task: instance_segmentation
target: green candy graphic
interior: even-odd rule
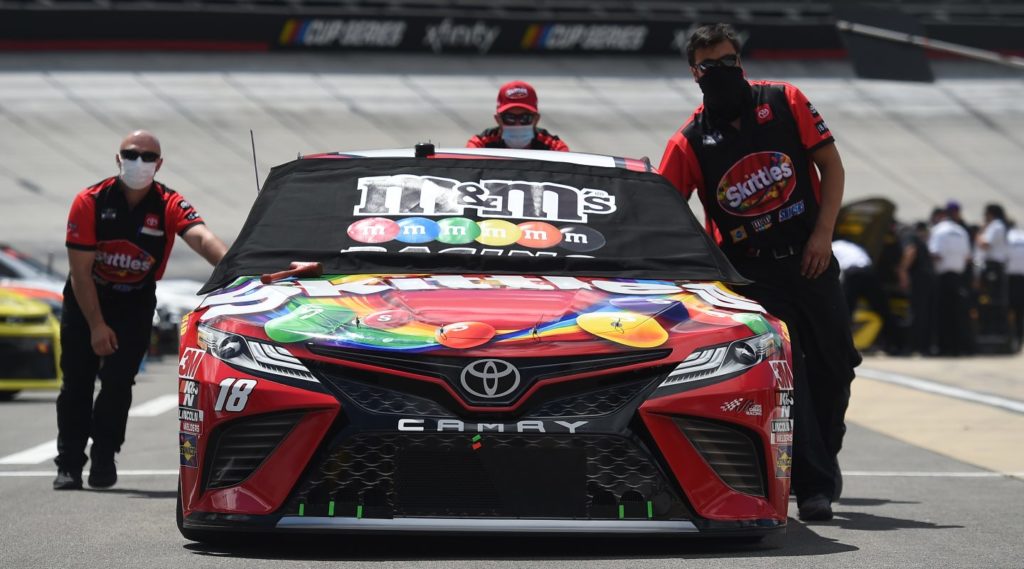
[[[754,313],[742,313],[733,315],[733,320],[743,323],[755,334],[761,334],[770,331],[771,327],[767,321],[762,315]]]
[[[276,342],[287,343],[297,342],[320,336],[331,335],[354,318],[355,314],[352,310],[338,305],[322,304],[306,304],[300,306],[291,313],[270,320],[264,326],[267,336]]]

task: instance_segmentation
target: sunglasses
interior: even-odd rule
[[[717,59],[706,59],[696,64],[697,69],[702,72],[706,72],[712,68],[727,67],[737,67],[739,63],[739,56],[735,54],[730,54]]]
[[[538,115],[532,113],[525,113],[519,114],[506,112],[501,114],[500,117],[502,124],[511,126],[516,125],[532,125]]]
[[[160,157],[159,153],[148,151],[140,152],[136,150],[128,149],[124,149],[119,152],[122,159],[126,160],[133,161],[141,157],[143,162],[150,163],[157,161]]]

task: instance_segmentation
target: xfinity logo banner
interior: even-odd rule
[[[454,49],[459,50],[474,50],[482,54],[489,51],[501,32],[501,26],[490,26],[486,23],[478,20],[471,24],[457,24],[449,17],[437,24],[426,26],[425,35],[422,44],[428,46],[435,53],[441,53],[446,50]]]
[[[460,377],[460,382],[463,388],[470,394],[476,397],[486,399],[499,399],[513,393],[520,386],[521,378],[519,370],[509,362],[497,359],[484,359],[475,361],[463,368]]]

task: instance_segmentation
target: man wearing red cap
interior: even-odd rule
[[[502,86],[499,90],[497,98],[497,109],[494,117],[498,126],[487,129],[470,139],[466,146],[470,148],[506,148],[563,151],[569,151],[568,146],[556,136],[543,129],[537,127],[540,117],[537,105],[537,93],[531,85],[522,81],[512,81]]]

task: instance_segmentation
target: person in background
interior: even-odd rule
[[[1009,304],[1014,326],[1013,331],[1016,337],[1018,347],[1024,345],[1024,231],[1013,223],[1007,233],[1007,239],[1009,252],[1006,270],[1008,276]]]
[[[911,228],[907,228],[902,234],[902,257],[897,268],[897,276],[900,289],[910,298],[910,350],[926,356],[933,355],[934,345],[934,331],[932,323],[936,307],[934,303],[934,265],[927,245],[929,237],[928,224],[919,221]]]
[[[497,126],[489,128],[471,138],[466,144],[466,148],[502,148],[565,151],[569,151],[569,147],[560,138],[537,126],[541,116],[538,109],[538,99],[535,89],[529,84],[523,81],[513,81],[501,86],[498,93],[496,112],[494,116]]]
[[[691,34],[686,49],[690,73],[703,94],[703,103],[668,141],[660,165],[660,172],[687,200],[696,192],[704,207],[707,230],[741,274],[754,282],[738,289],[788,325],[792,340],[794,387],[794,435],[792,483],[801,520],[821,521],[833,518],[832,503],[841,495],[842,479],[838,458],[845,432],[845,419],[855,367],[862,361],[853,343],[848,311],[839,280],[839,267],[831,249],[832,239],[844,189],[845,171],[831,132],[817,110],[797,87],[784,82],[748,81],[744,75],[737,32],[726,24],[703,25]]]
[[[981,263],[980,270],[980,277],[981,285],[978,289],[985,292],[990,297],[992,306],[1004,306],[1006,302],[1006,265],[1009,255],[1009,248],[1007,237],[1006,217],[1003,208],[997,204],[987,204],[984,211],[984,225],[976,238],[976,245]]]
[[[873,265],[872,260],[864,248],[848,240],[839,239],[832,242],[832,250],[840,268],[840,276],[851,321],[860,299],[865,300],[870,308],[882,319],[882,325],[878,340],[883,346],[888,346],[888,335],[892,330],[892,318],[887,299],[881,285],[881,280]]]
[[[937,280],[935,305],[939,308],[936,314],[937,346],[939,355],[948,356],[966,355],[973,352],[970,328],[968,294],[963,276],[971,257],[970,240],[967,231],[954,221],[946,210],[937,210],[931,217],[937,220],[931,231],[928,243],[928,248],[933,258]]]
[[[121,172],[80,191],[73,200],[67,224],[66,241],[71,272],[63,293],[60,364],[64,379],[57,401],[57,476],[53,482],[54,490],[82,489],[82,469],[91,458],[89,485],[98,489],[113,486],[117,479],[115,456],[123,445],[135,376],[150,343],[157,281],[163,274],[177,234],[213,266],[226,254],[226,247],[205,225],[197,210],[178,193],[153,179],[163,164],[160,142],[153,134],[139,129],[124,138],[114,159]],[[100,389],[94,400],[95,379],[100,377]],[[93,440],[89,457],[84,454],[89,438]]]

